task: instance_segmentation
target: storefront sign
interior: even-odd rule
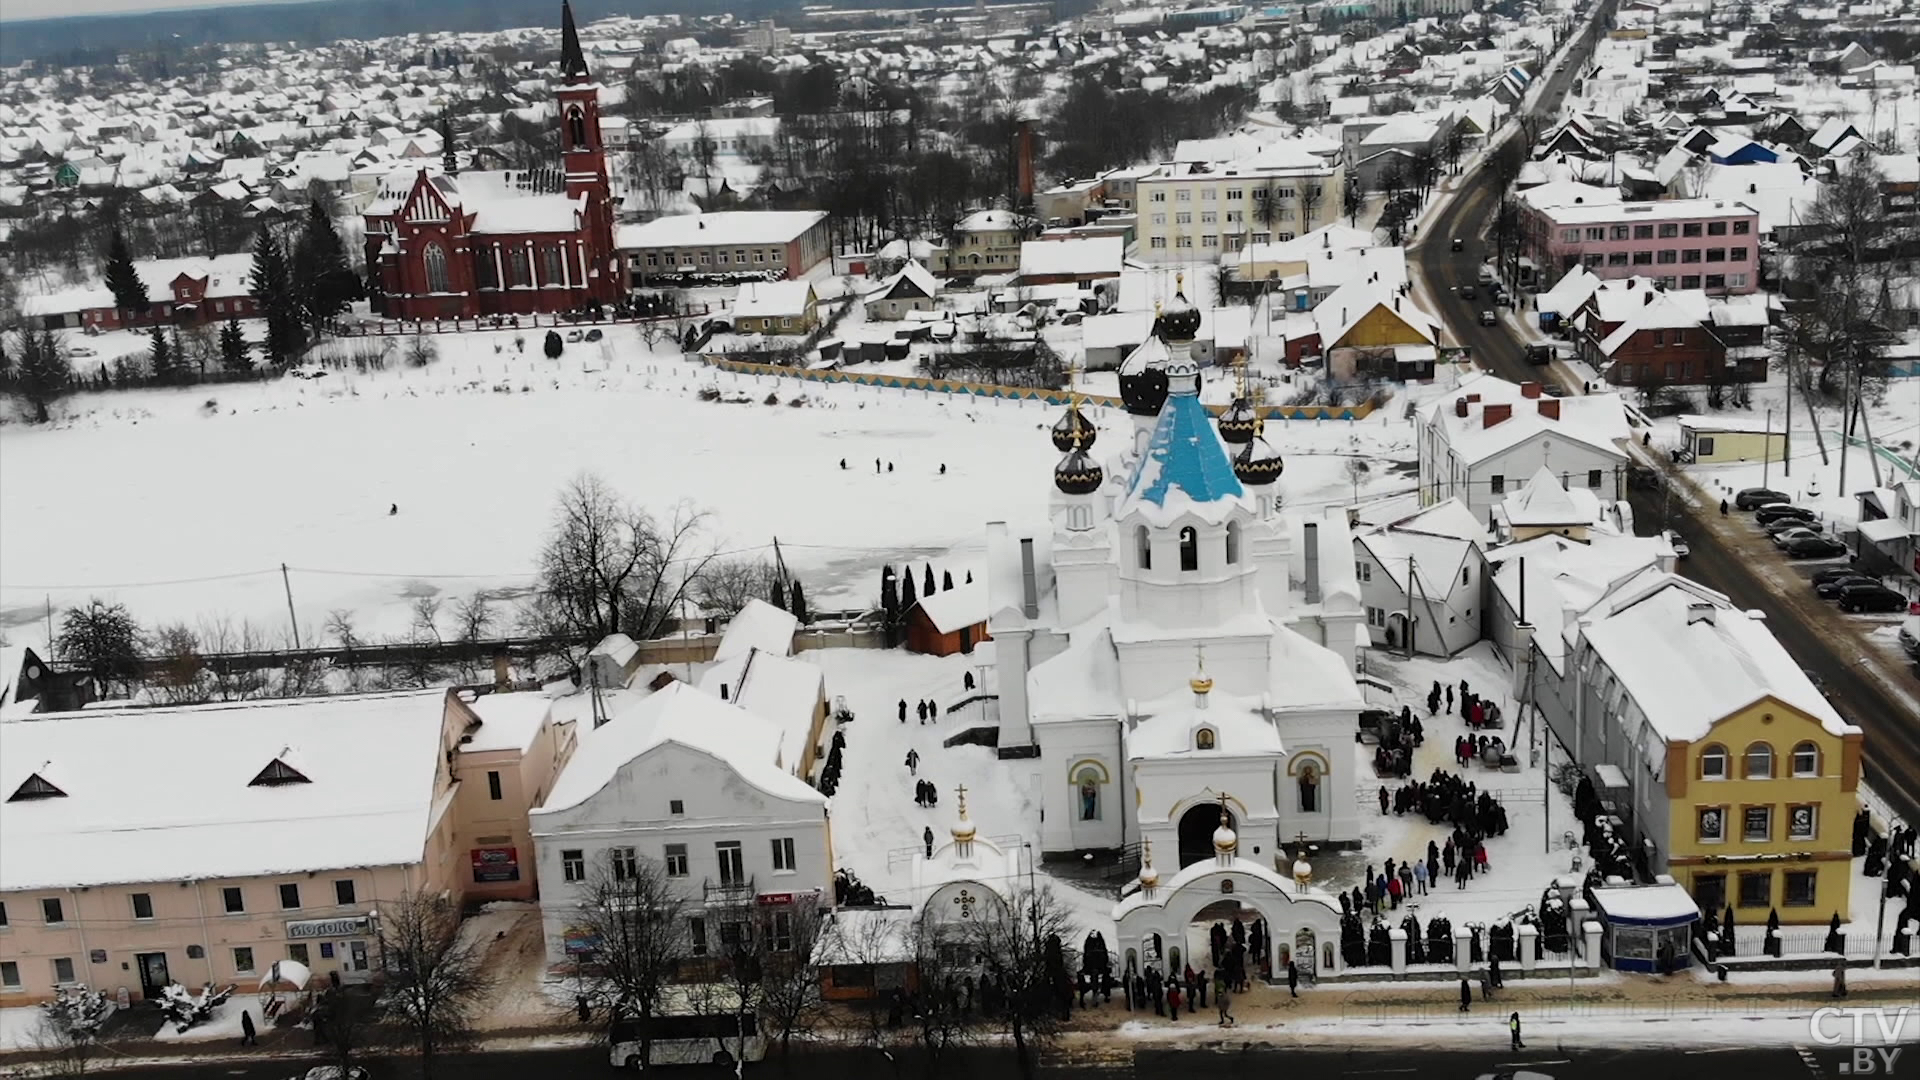
[[[791,893],[766,893],[758,895],[757,902],[761,905],[790,905],[793,901],[795,896]]]
[[[514,882],[520,879],[516,848],[509,846],[474,848],[470,852],[473,881],[477,883]]]
[[[357,937],[370,934],[371,922],[370,917],[362,915],[348,918],[295,921],[286,922],[286,935],[290,940]]]
[[[568,955],[588,955],[598,952],[600,947],[600,937],[592,929],[577,927],[568,927],[563,930],[563,948]]]

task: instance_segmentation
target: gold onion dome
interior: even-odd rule
[[[1189,683],[1191,691],[1197,695],[1205,695],[1211,692],[1214,684],[1212,679],[1202,671],[1191,678]]]
[[[1237,848],[1237,834],[1231,826],[1228,812],[1223,808],[1221,813],[1220,824],[1213,835],[1213,843],[1216,853],[1225,855],[1234,853]]]
[[[1137,878],[1143,888],[1151,888],[1157,885],[1159,878],[1157,870],[1153,865],[1150,840],[1143,840],[1142,849],[1141,867]]]
[[[1067,495],[1089,495],[1098,491],[1104,480],[1104,470],[1082,447],[1075,445],[1063,458],[1054,469],[1054,482],[1058,490]]]
[[[1230,406],[1221,416],[1218,423],[1219,434],[1228,443],[1243,444],[1251,440],[1260,432],[1259,416],[1248,396],[1242,395],[1235,398]]]
[[[1079,409],[1077,404],[1070,404],[1066,412],[1051,428],[1051,439],[1055,449],[1063,453],[1073,450],[1089,448],[1094,445],[1097,435],[1097,430]]]
[[[1271,447],[1262,436],[1257,433],[1244,443],[1232,460],[1232,469],[1237,479],[1244,484],[1258,486],[1275,483],[1284,471],[1284,462],[1280,454]]]
[[[976,826],[969,820],[965,790],[961,788],[958,794],[958,816],[956,821],[950,828],[950,833],[954,841],[959,842],[973,841],[976,834]]]

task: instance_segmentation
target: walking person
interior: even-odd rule
[[[1380,812],[1383,816],[1388,813],[1389,801],[1389,797],[1385,785],[1383,784],[1377,789]]]
[[[1511,1050],[1519,1050],[1524,1049],[1524,1044],[1521,1038],[1521,1021],[1516,1010],[1510,1014],[1509,1023],[1511,1038]]]
[[[1414,864],[1413,876],[1418,895],[1426,895],[1428,891],[1428,868],[1426,862],[1422,861]]]
[[[1299,973],[1295,961],[1289,960],[1287,967],[1287,980],[1291,998],[1298,998],[1297,990],[1299,979]]]
[[[920,759],[917,749],[910,748],[905,758],[904,762],[910,771],[910,775],[917,776],[917,765]]]
[[[1837,999],[1847,997],[1846,970],[1844,960],[1836,965],[1833,971],[1833,987],[1831,996]]]
[[[1469,982],[1464,976],[1460,981],[1459,992],[1459,1007],[1458,1011],[1464,1013],[1469,1012],[1472,999],[1472,994]]]
[[[242,1039],[241,1046],[257,1046],[256,1028],[249,1011],[243,1010],[241,1017]]]
[[[906,704],[903,697],[898,703],[898,708],[899,722],[904,724],[906,711]]]
[[[1215,987],[1215,1001],[1219,1018],[1218,1026],[1229,1027],[1234,1025],[1234,1019],[1230,1013],[1231,997],[1223,979]]]
[[[930,859],[933,853],[934,840],[934,836],[930,826],[923,829],[923,841],[925,852],[925,856]]]

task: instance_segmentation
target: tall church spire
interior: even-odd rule
[[[561,73],[568,82],[586,82],[590,76],[581,46],[569,0],[563,0],[562,21],[562,40]]]

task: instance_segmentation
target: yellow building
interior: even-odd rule
[[[1670,873],[1708,913],[1732,906],[1739,922],[1763,921],[1775,910],[1783,924],[1824,924],[1835,914],[1849,920],[1852,821],[1857,809],[1863,732],[1840,717],[1758,616],[1736,608],[1723,596],[1687,579],[1651,568],[1620,583],[1570,623],[1575,637],[1560,698],[1571,720],[1571,740],[1557,717],[1554,723],[1584,766],[1616,765],[1629,788],[1617,802],[1654,873]]]
[[[1680,421],[1685,459],[1698,463],[1785,461],[1788,441],[1784,418],[1779,423],[1735,417],[1699,416],[1680,416]]]

